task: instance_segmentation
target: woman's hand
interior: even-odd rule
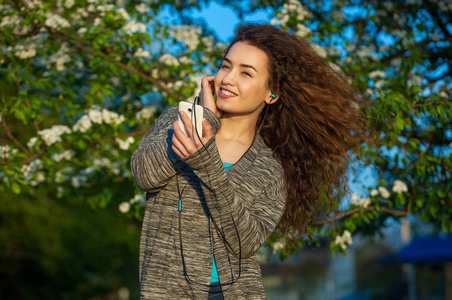
[[[204,107],[208,108],[209,109],[219,118],[221,117],[222,113],[222,111],[217,108],[216,103],[214,97],[215,92],[214,83],[214,76],[207,76],[202,79],[201,86],[201,90],[198,96],[200,99],[200,104]]]
[[[179,125],[177,121],[173,123],[174,134],[172,140],[172,150],[181,158],[183,158],[193,154],[203,147],[203,143],[204,145],[213,136],[212,132],[212,128],[205,118],[202,122],[202,126],[205,134],[205,136],[199,139],[195,129],[190,119],[187,114],[183,111],[179,111],[182,120],[189,135],[187,136]]]

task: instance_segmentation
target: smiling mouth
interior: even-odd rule
[[[220,92],[225,95],[228,96],[237,96],[236,94],[222,88],[220,88]]]

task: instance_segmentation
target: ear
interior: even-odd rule
[[[270,92],[268,96],[266,97],[265,102],[268,104],[272,104],[276,102],[279,98],[279,95],[274,94]]]

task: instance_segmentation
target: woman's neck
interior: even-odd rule
[[[256,129],[256,119],[243,116],[233,116],[223,115],[220,119],[222,125],[220,129],[217,133],[218,137],[225,140],[232,140],[241,142],[246,144],[251,142],[254,138]]]

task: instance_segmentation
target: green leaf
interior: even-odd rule
[[[87,146],[84,140],[80,139],[81,140],[78,140],[77,144],[79,148],[83,150],[84,149],[86,149],[86,145]]]
[[[403,130],[404,127],[404,123],[402,118],[398,118],[396,121],[396,129],[401,130],[399,131]]]
[[[16,182],[13,182],[11,187],[13,192],[16,194],[20,194],[21,190],[21,189],[20,185]]]

